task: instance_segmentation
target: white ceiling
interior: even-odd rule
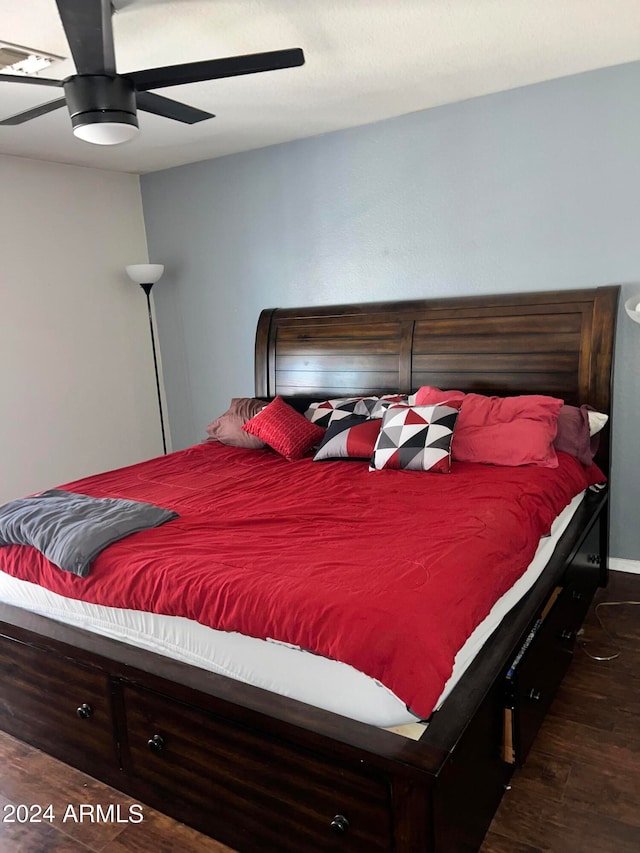
[[[139,112],[140,134],[135,141],[111,148],[87,144],[72,137],[69,116],[65,108],[16,127],[0,127],[0,153],[137,173],[142,173],[363,124],[451,102],[585,71],[640,59],[640,0],[115,0],[114,28],[118,71],[125,72],[143,68],[294,47],[303,47],[307,61],[303,67],[163,89],[158,93],[217,114],[216,118],[191,126]],[[54,0],[0,0],[0,39],[67,57],[69,52]],[[0,82],[0,117],[5,117],[61,96],[60,90]],[[75,72],[70,60],[53,65],[43,76],[63,78]]]

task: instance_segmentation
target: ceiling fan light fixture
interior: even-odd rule
[[[127,78],[116,75],[74,75],[63,82],[74,135],[81,140],[98,145],[118,145],[132,140],[138,134],[138,123],[136,115],[136,102],[133,84]]]
[[[73,134],[80,140],[97,145],[116,145],[125,143],[135,138],[139,132],[138,123],[135,115],[114,111],[80,113],[72,117]]]
[[[0,75],[0,83],[18,83],[63,88],[64,96],[19,113],[0,119],[0,127],[13,127],[48,114],[66,105],[72,122],[73,135],[93,145],[118,145],[132,140],[138,133],[137,110],[142,111],[190,125],[216,117],[211,113],[161,96],[150,90],[301,66],[305,61],[302,49],[296,48],[198,61],[129,72],[124,75],[117,73],[112,24],[113,0],[55,0],[67,41],[77,72],[63,80],[16,73],[17,64],[24,60],[37,62],[42,55],[0,41],[0,67],[13,68],[13,73]]]

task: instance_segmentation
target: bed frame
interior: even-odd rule
[[[0,728],[245,853],[353,851],[407,853],[477,851],[515,766],[524,759],[572,656],[574,640],[597,585],[607,583],[607,492],[588,494],[562,537],[539,582],[502,623],[417,741],[363,724],[5,605],[0,605]],[[302,409],[307,400],[374,392],[411,391],[424,384],[496,394],[547,393],[609,412],[613,346],[618,287],[585,290],[263,311],[256,335],[256,395],[267,398],[280,394]],[[609,440],[605,431],[597,460],[609,473]]]

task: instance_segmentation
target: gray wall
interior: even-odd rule
[[[208,422],[227,408],[230,397],[253,394],[253,335],[259,311],[266,307],[450,295],[590,287],[613,283],[624,283],[623,298],[640,292],[640,63],[633,63],[430,110],[359,128],[151,174],[141,178],[150,260],[166,264],[167,271],[155,292],[171,429],[175,448],[199,441]],[[640,422],[640,328],[620,312],[615,385],[612,556],[640,560],[640,477],[637,435]]]

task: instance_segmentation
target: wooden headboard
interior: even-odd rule
[[[569,404],[589,403],[601,411],[610,412],[612,359],[619,287],[611,286],[594,289],[441,299],[266,310],[260,314],[256,338],[256,396],[316,399],[367,393],[412,392],[423,384],[488,394],[511,395],[537,393],[561,397]]]

